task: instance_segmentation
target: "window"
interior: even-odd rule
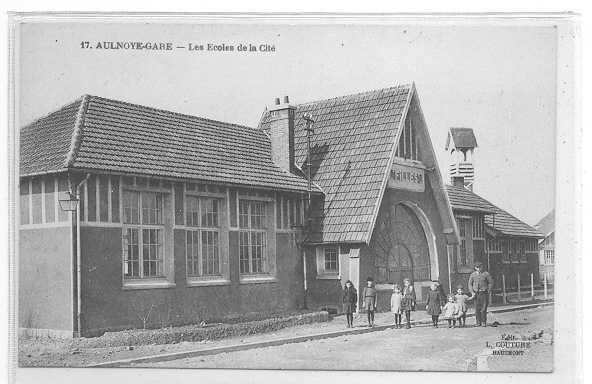
[[[504,242],[503,241],[502,248],[502,262],[505,263],[510,263],[510,254],[511,252],[510,247],[510,243]]]
[[[465,218],[456,218],[457,225],[459,232],[460,242],[458,246],[458,257],[457,262],[459,267],[468,267],[470,256],[470,248],[469,250],[470,237],[469,237],[471,233],[467,231],[468,228],[470,232],[470,220]]]
[[[538,246],[537,241],[533,239],[530,239],[526,241],[526,252],[537,252],[538,248]]]
[[[488,243],[488,250],[492,253],[498,253],[502,252],[502,250],[501,241],[498,239],[494,240],[489,240]]]
[[[399,142],[397,147],[395,156],[407,159],[413,159],[411,160],[421,161],[421,156],[419,146],[419,142],[417,139],[417,132],[416,128],[409,117],[405,122],[404,126],[401,132]]]
[[[163,211],[163,196],[155,193],[124,191],[122,204],[124,225],[123,230],[123,266],[125,278],[137,278],[164,277],[164,234]]]
[[[339,279],[340,267],[339,263],[340,253],[340,246],[336,245],[326,245],[317,247],[316,251],[317,265],[317,279]],[[342,249],[341,252],[346,252],[346,249]],[[349,252],[346,253],[349,257]]]
[[[324,267],[325,271],[330,272],[339,272],[339,252],[337,247],[325,247],[324,252]]]
[[[219,202],[217,199],[192,196],[187,196],[187,208],[186,212],[187,222],[187,229],[186,240],[187,248],[186,252],[187,258],[187,275],[200,277],[207,276],[218,276],[221,274],[220,267],[220,239],[219,216]]]
[[[524,242],[520,242],[519,247],[519,262],[524,263],[526,263],[527,262],[526,253],[525,254],[526,247]]]
[[[545,264],[548,265],[553,265],[554,263],[554,250],[545,250],[544,252],[545,260]]]
[[[510,262],[514,263],[518,263],[519,261],[519,257],[518,253],[517,244],[516,242],[509,242],[509,248],[510,258]]]
[[[482,216],[473,216],[473,238],[484,238],[484,217]]]
[[[459,261],[461,266],[467,266],[467,255],[466,240],[464,239],[462,239],[459,246]]]
[[[239,265],[241,274],[259,274],[268,272],[267,259],[267,237],[266,214],[266,203],[251,201],[239,201],[239,235]]]

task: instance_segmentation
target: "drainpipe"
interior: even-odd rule
[[[451,255],[450,249],[455,245],[449,245],[448,243],[446,247],[447,251],[447,257],[449,284],[450,294],[454,293],[451,275],[452,275],[451,270],[451,260],[450,253]]]
[[[304,309],[308,309],[307,306],[307,267],[306,254],[306,250],[303,249],[303,262],[304,282],[304,292],[303,303]]]
[[[81,277],[82,273],[81,262],[81,248],[80,233],[80,229],[81,215],[80,208],[78,205],[76,212],[76,253],[77,275],[77,290],[76,294],[77,302],[77,329],[78,337],[81,337],[81,313],[82,309],[81,300]],[[90,177],[90,173],[87,173],[85,179],[80,182],[77,186],[75,192],[76,198],[80,201],[80,190],[83,185],[87,182]]]

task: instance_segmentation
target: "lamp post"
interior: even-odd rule
[[[59,201],[60,207],[62,211],[75,212],[76,212],[79,199],[76,196],[69,192],[63,192],[59,197]]]
[[[79,200],[76,195],[71,193],[70,191],[62,192],[58,197],[59,204],[61,210],[67,212],[71,212],[71,248],[73,268],[73,276],[76,276],[76,280],[75,284],[76,288],[72,293],[76,301],[76,314],[73,313],[76,319],[75,325],[76,327],[76,336],[80,337],[79,297],[78,293],[80,283],[77,271],[79,266],[79,251],[78,247],[79,225],[78,204]]]

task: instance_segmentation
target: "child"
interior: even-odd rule
[[[448,323],[448,328],[456,327],[456,320],[459,310],[457,303],[455,301],[455,296],[451,294],[448,297],[448,301],[443,308],[445,312],[444,316]]]
[[[367,281],[367,285],[364,289],[363,292],[364,308],[367,312],[368,320],[368,326],[369,328],[373,327],[374,319],[374,312],[377,307],[377,291],[374,287],[373,278],[368,276]]]
[[[343,309],[346,314],[347,322],[347,328],[353,327],[353,314],[356,310],[357,303],[358,299],[357,291],[354,287],[352,282],[349,280],[347,280],[343,292],[342,300],[343,304]]]
[[[401,310],[404,311],[406,319],[406,329],[410,329],[410,323],[411,311],[415,311],[416,299],[416,294],[413,286],[409,278],[404,278],[404,286],[402,294],[403,298],[401,301]]]
[[[465,294],[462,285],[457,285],[457,294],[455,295],[455,299],[458,306],[458,311],[457,318],[459,323],[459,327],[466,327],[466,322],[467,306],[466,301],[473,299]]]
[[[399,329],[401,325],[401,315],[402,317],[401,303],[403,296],[401,292],[399,284],[395,284],[393,288],[393,293],[391,297],[391,311],[394,315],[395,319],[395,329]]]
[[[426,307],[427,314],[432,316],[432,323],[434,328],[438,328],[438,318],[441,313],[441,308],[443,304],[444,299],[438,288],[438,284],[436,282],[432,282],[430,286],[431,290],[429,292],[427,296]]]

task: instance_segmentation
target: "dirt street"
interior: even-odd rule
[[[272,369],[357,370],[436,371],[474,371],[478,370],[548,372],[553,370],[553,345],[550,339],[553,327],[553,308],[548,307],[498,314],[490,314],[488,320],[490,324],[498,322],[500,326],[475,327],[473,318],[469,319],[467,328],[447,328],[442,322],[437,330],[425,325],[410,329],[395,329],[278,346],[156,363],[134,364],[135,367],[215,368]],[[533,334],[546,335],[538,340],[510,340],[522,337],[527,338]]]

